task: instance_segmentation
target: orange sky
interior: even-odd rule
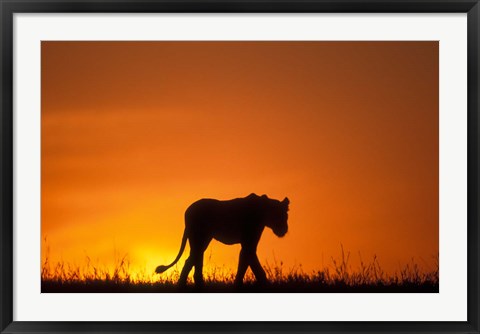
[[[352,265],[358,263],[358,251],[367,262],[376,254],[383,268],[390,272],[414,258],[419,265],[433,269],[438,246],[438,42],[42,42],[42,236],[47,237],[51,260],[82,264],[87,256],[109,266],[116,254],[128,254],[133,266],[153,272],[156,265],[170,263],[177,253],[184,227],[183,214],[189,204],[200,198],[230,199],[256,193],[279,199],[290,198],[289,233],[280,240],[269,230],[265,231],[258,250],[261,263],[282,261],[287,268],[300,264],[307,271],[331,265],[331,258],[340,256],[340,245],[351,251]],[[206,254],[206,264],[236,268],[239,246],[227,246],[214,242]]]

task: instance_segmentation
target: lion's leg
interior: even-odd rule
[[[266,274],[257,257],[256,253],[254,253],[250,258],[250,266],[258,282],[262,284],[267,283],[267,279]]]
[[[202,286],[204,282],[203,277],[203,272],[202,274],[203,268],[203,261],[204,255],[203,251],[198,253],[195,257],[194,262],[195,269],[194,276],[195,285],[200,286]]]
[[[193,266],[193,261],[191,256],[189,256],[189,257],[186,261],[181,273],[180,276],[178,283],[179,286],[185,286],[186,284],[189,273],[191,270]]]
[[[191,240],[190,244],[191,248],[191,252],[190,255],[192,259],[193,263],[195,267],[194,277],[195,285],[198,287],[202,286],[204,282],[202,273],[203,269],[203,263],[204,253],[209,244],[211,240],[208,236],[202,235],[198,235],[198,237]]]
[[[241,285],[243,283],[243,279],[246,272],[248,268],[248,260],[247,256],[248,256],[247,252],[242,248],[241,252],[240,252],[238,268],[235,280],[235,284],[237,285]]]

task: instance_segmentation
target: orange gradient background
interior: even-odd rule
[[[384,270],[392,273],[413,259],[420,266],[430,270],[436,266],[438,253],[438,99],[438,42],[42,42],[42,171],[42,257],[79,265],[88,257],[111,267],[116,256],[127,254],[133,269],[152,273],[157,265],[171,263],[178,251],[184,226],[183,215],[189,204],[201,198],[229,199],[254,193],[280,199],[290,198],[289,233],[281,240],[265,229],[258,252],[261,263],[283,262],[285,268],[302,267],[306,272],[331,266],[331,257],[338,258],[342,247],[352,252],[351,263],[355,269],[361,256],[367,263],[375,254]],[[205,265],[236,269],[239,247],[213,242],[206,252]],[[183,265],[188,249],[179,265]]]

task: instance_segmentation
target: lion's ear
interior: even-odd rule
[[[269,197],[268,196],[264,194],[265,195],[260,196],[265,199]]]
[[[288,206],[290,202],[288,198],[286,196],[285,198],[282,202],[282,204],[286,205],[287,206]]]

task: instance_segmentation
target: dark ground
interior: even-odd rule
[[[217,282],[207,282],[202,289],[198,289],[193,285],[189,285],[183,289],[179,289],[174,283],[139,283],[108,281],[103,280],[87,281],[79,281],[67,282],[43,280],[41,286],[41,293],[172,293],[176,292],[197,293],[197,292],[204,293],[439,293],[439,288],[438,283],[430,282],[415,283],[383,284],[365,284],[353,286],[347,285],[341,282],[336,283],[320,284],[316,282],[276,282],[265,285],[259,285],[252,283],[246,283],[239,289],[231,283]]]

